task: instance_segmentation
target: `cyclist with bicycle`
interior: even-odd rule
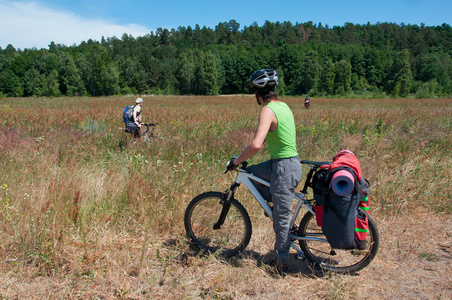
[[[143,103],[143,102],[142,98],[138,98],[135,100],[135,104],[133,107],[131,119],[127,121],[125,125],[126,127],[125,131],[133,134],[135,139],[139,139],[141,135],[140,132],[142,123],[141,120],[141,111]]]
[[[269,69],[263,69],[255,72],[250,76],[249,84],[254,90],[257,102],[262,107],[259,114],[257,127],[254,136],[238,157],[229,161],[227,167],[229,171],[234,170],[241,163],[256,154],[266,140],[271,159],[267,161],[247,167],[247,171],[271,183],[269,188],[255,182],[256,187],[266,200],[273,203],[273,227],[275,234],[275,266],[279,272],[287,272],[287,262],[291,241],[289,235],[290,219],[292,211],[292,203],[296,188],[302,176],[302,167],[296,148],[296,135],[294,118],[291,109],[283,102],[279,101],[275,88],[278,83],[278,79],[276,71]]]

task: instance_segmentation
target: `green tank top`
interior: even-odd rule
[[[291,110],[288,105],[283,102],[271,102],[265,106],[272,110],[276,116],[278,123],[277,129],[275,131],[267,133],[266,139],[271,158],[273,159],[294,157],[298,156],[296,145],[296,135],[295,124],[293,114]]]

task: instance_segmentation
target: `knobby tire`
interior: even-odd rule
[[[195,197],[189,204],[186,209],[184,217],[184,224],[187,235],[196,246],[208,253],[219,253],[226,257],[234,256],[245,249],[251,239],[252,230],[250,218],[246,210],[237,200],[233,198],[229,200],[230,206],[223,223],[218,230],[213,228],[218,222],[224,206],[223,193],[219,192],[206,192]]]
[[[367,236],[367,248],[364,250],[344,250],[334,249],[334,253],[330,252],[333,250],[327,242],[323,242],[303,240],[298,241],[305,256],[314,266],[323,270],[339,273],[354,273],[364,268],[373,260],[377,253],[379,246],[379,235],[376,224],[372,218],[366,212],[369,222],[369,232]],[[317,226],[315,215],[308,211],[301,220],[298,234],[302,237],[314,237],[326,239],[322,232],[322,228]]]

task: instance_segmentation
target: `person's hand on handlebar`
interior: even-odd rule
[[[227,169],[225,173],[229,171],[233,171],[234,170],[239,166],[234,163],[236,158],[237,158],[236,156],[234,157],[229,161],[228,161],[226,165],[226,169]]]

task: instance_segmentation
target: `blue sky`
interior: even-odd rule
[[[265,0],[258,1],[234,0],[223,1],[207,0],[194,1],[166,0],[40,0],[33,1],[25,0],[16,1],[9,0],[0,0],[0,47],[4,48],[10,43],[16,48],[47,48],[51,41],[69,46],[91,39],[100,41],[101,37],[122,36],[125,32],[135,37],[142,36],[160,27],[169,29],[181,26],[194,28],[196,24],[214,29],[218,23],[235,19],[240,25],[240,30],[255,22],[261,27],[267,20],[273,22],[289,21],[293,24],[311,21],[316,24],[332,26],[342,26],[346,23],[360,24],[389,22],[399,24],[405,24],[434,26],[446,23],[452,26],[452,0],[348,0],[342,1],[324,0],[320,1],[292,0],[271,1]]]

